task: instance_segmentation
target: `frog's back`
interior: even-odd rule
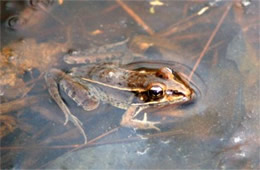
[[[94,75],[98,75],[100,71],[116,67],[112,64],[107,64],[101,63],[103,64],[99,63],[101,64],[91,64],[75,67],[71,69],[69,74],[73,77],[85,77],[83,78],[94,79],[92,78],[96,76]]]
[[[128,87],[128,80],[130,75],[130,71],[121,68],[117,65],[110,63],[103,63],[99,64],[94,64],[73,68],[70,73],[71,76],[74,77],[80,78],[85,81],[89,83],[97,83],[102,84],[105,86],[112,86],[115,88],[124,88]]]

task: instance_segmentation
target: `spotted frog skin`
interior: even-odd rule
[[[125,65],[118,62],[98,62],[94,63],[90,63],[72,68],[70,72],[66,73],[57,69],[52,69],[46,73],[45,78],[48,89],[50,94],[54,100],[59,106],[65,115],[65,126],[69,120],[80,130],[84,138],[85,144],[87,143],[87,137],[82,126],[82,122],[74,115],[70,111],[62,99],[60,95],[59,89],[61,89],[80,106],[86,111],[90,111],[96,109],[100,103],[107,103],[121,109],[126,110],[122,117],[121,124],[123,126],[139,129],[150,129],[161,130],[155,125],[161,123],[147,120],[147,115],[145,112],[143,120],[136,119],[136,116],[142,111],[151,107],[160,107],[172,104],[183,104],[193,99],[194,92],[185,79],[177,71],[167,67],[163,67],[156,69],[128,69]],[[88,62],[91,57],[95,56],[95,58],[102,57],[114,57],[128,55],[123,52],[119,52],[112,50],[126,42],[121,42],[112,44],[100,47],[97,49],[91,49],[84,52],[73,52],[64,57],[67,63],[80,63],[80,64]]]

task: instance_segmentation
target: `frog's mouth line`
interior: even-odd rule
[[[160,105],[173,104],[183,102],[189,101],[190,100],[186,97],[182,98],[175,100],[171,102],[166,100],[164,101],[153,101],[142,103],[133,103],[130,105],[139,106],[154,105],[158,105],[156,106]]]

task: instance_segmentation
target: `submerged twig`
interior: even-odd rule
[[[0,114],[9,113],[7,112],[15,111],[34,104],[37,103],[47,95],[41,95],[39,96],[32,96],[24,98],[13,100],[15,101],[11,101],[6,103],[0,104]]]
[[[202,51],[193,68],[189,76],[188,80],[190,81],[194,73],[203,57],[207,51],[217,32],[222,24],[228,13],[229,12],[232,5],[232,3],[231,3],[229,4],[228,4],[222,16],[219,21],[208,40]]]
[[[195,18],[196,16],[197,18],[197,14],[193,14],[193,15],[187,17],[182,20],[178,21],[180,22],[175,23],[172,25],[168,27],[166,31],[161,31],[158,35],[158,36],[163,37],[167,37],[177,32],[178,31],[186,29],[194,25],[194,23],[187,24],[184,26],[181,25],[185,23],[186,23],[186,22]]]
[[[120,0],[116,0],[117,3],[131,16],[138,24],[142,26],[145,31],[150,35],[153,35],[154,33],[154,32],[141,18],[130,8],[122,1]]]

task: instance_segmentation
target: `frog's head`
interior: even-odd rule
[[[144,91],[139,95],[139,99],[143,101],[144,103],[149,104],[161,105],[165,104],[182,103],[186,102],[191,100],[194,94],[193,90],[181,75],[173,70],[167,67],[163,67],[154,71],[152,78],[153,77],[150,82],[149,80],[146,87]]]

